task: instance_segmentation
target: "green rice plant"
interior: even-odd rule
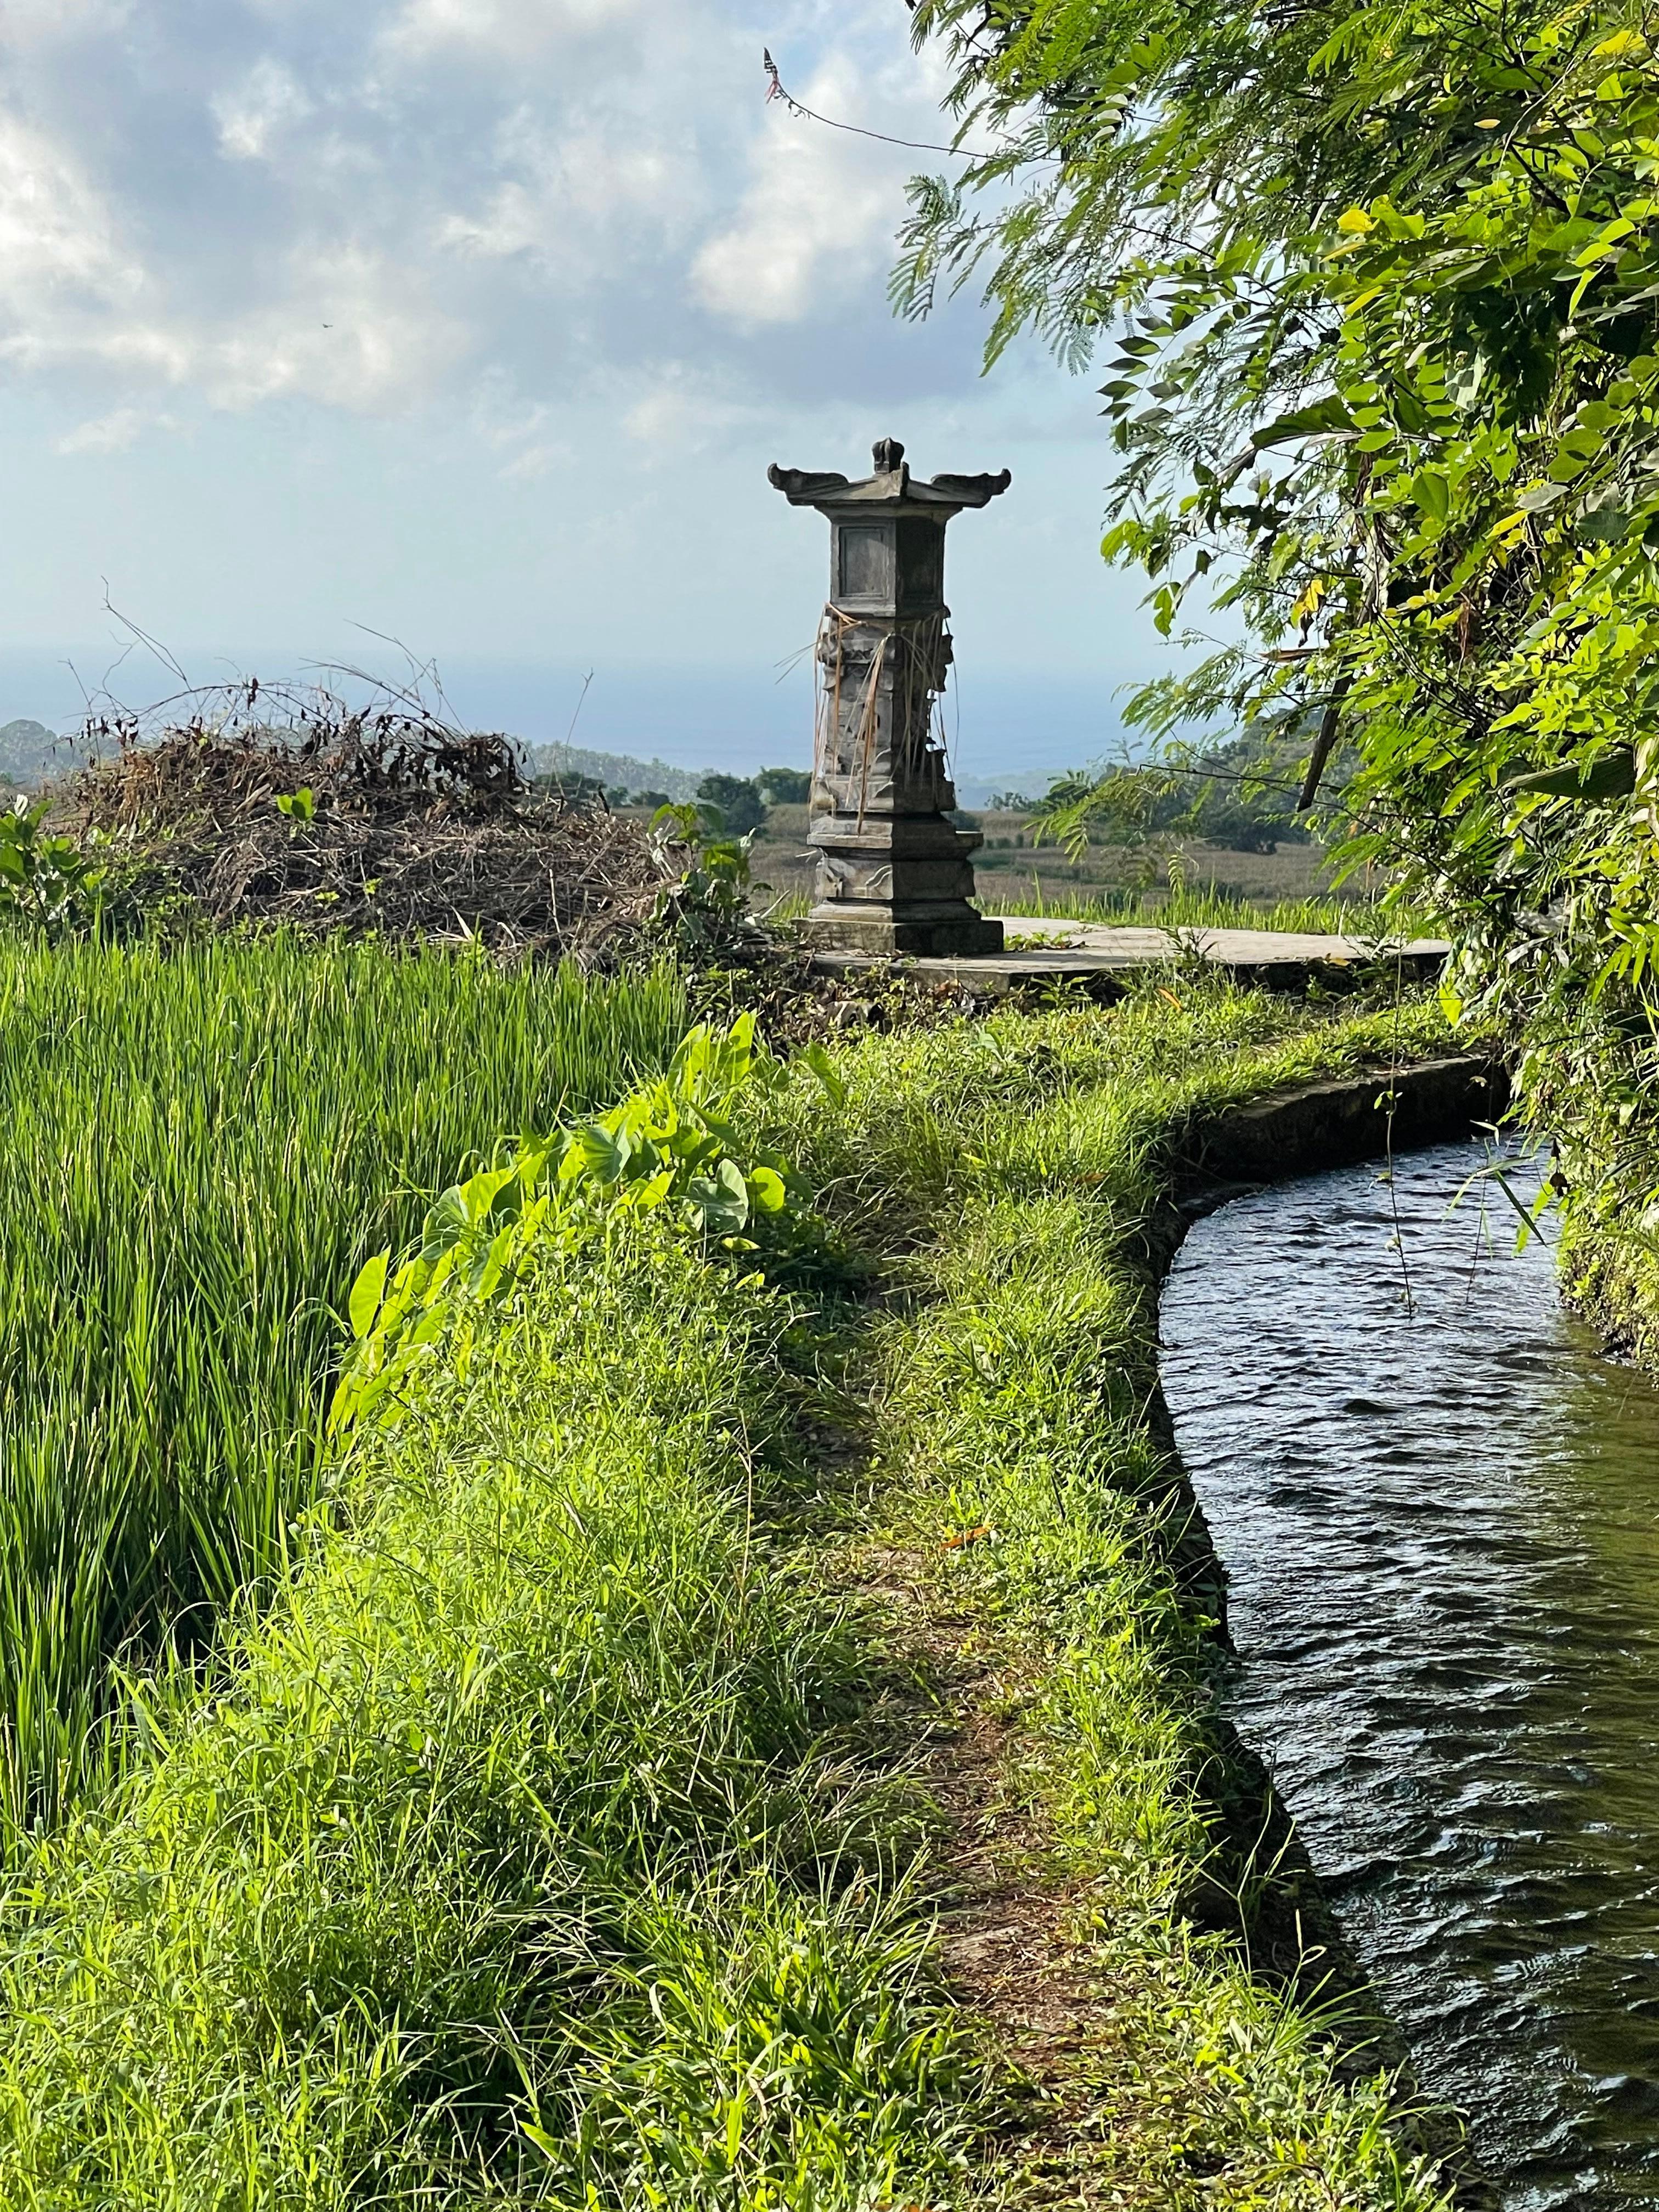
[[[775,928],[787,929],[806,919],[814,903],[812,895],[803,891],[790,891],[771,896],[763,885],[754,901],[756,916]]]
[[[1213,882],[1202,886],[1186,885],[1170,891],[1150,913],[1162,927],[1240,927],[1300,933],[1339,934],[1363,939],[1392,939],[1433,933],[1424,916],[1360,893],[1325,895],[1298,899],[1254,902],[1223,890]]]
[[[1028,889],[1009,890],[994,886],[988,872],[981,878],[976,904],[988,915],[1134,927],[1233,928],[1345,935],[1369,941],[1437,934],[1423,914],[1355,890],[1286,900],[1249,899],[1223,889],[1215,881],[1172,889],[1046,887],[1034,876]],[[775,902],[764,909],[767,921],[786,928],[805,918],[812,902],[799,893]]]
[[[504,972],[472,954],[397,954],[372,945],[304,946],[280,937],[131,948],[0,941],[0,1838],[57,1811],[118,1753],[108,1720],[110,1665],[132,1638],[146,1650],[165,1636],[186,1656],[210,1636],[217,1610],[240,1588],[282,1569],[289,1524],[315,1495],[327,1372],[340,1333],[330,1303],[374,1248],[406,1237],[436,1190],[493,1150],[504,1133],[544,1129],[569,1108],[597,1105],[670,1055],[684,1024],[682,988],[670,971],[610,983],[527,967]]]

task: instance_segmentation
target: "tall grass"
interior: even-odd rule
[[[465,1363],[445,1352],[413,1378],[400,1418],[361,1436],[340,1516],[308,1525],[301,1565],[258,1618],[236,1617],[214,1699],[163,1684],[151,1700],[144,1750],[94,1808],[31,1850],[0,1904],[0,2202],[9,2212],[480,2212],[544,2205],[549,2212],[846,2212],[943,2202],[972,2133],[981,2067],[941,1989],[904,1876],[921,1810],[898,1778],[869,1771],[872,1662],[845,1601],[779,1559],[794,1496],[813,1492],[798,1457],[789,1344],[809,1318],[750,1274],[640,1218],[543,1242],[534,1270],[481,1321]]]
[[[530,968],[504,973],[474,957],[301,945],[279,938],[161,949],[0,945],[0,1832],[54,1815],[112,1753],[107,1689],[112,1660],[129,1638],[198,1644],[230,1594],[280,1565],[288,1527],[319,1480],[318,1409],[337,1326],[329,1304],[368,1251],[408,1235],[429,1194],[502,1135],[603,1099],[671,1051],[685,1021],[681,988],[670,973],[609,985]]]
[[[738,1104],[739,1134],[782,1143],[834,1201],[895,1294],[875,1301],[769,1287],[752,1260],[675,1233],[662,1212],[553,1217],[501,1297],[474,1312],[357,1431],[341,1470],[343,1509],[306,1525],[298,1568],[259,1614],[237,1613],[211,1698],[162,1684],[148,1702],[145,1744],[104,1799],[26,1851],[0,1899],[0,2203],[12,2212],[827,2212],[1112,2201],[1180,2212],[1449,2212],[1439,2190],[1388,2138],[1385,2084],[1340,2082],[1307,2014],[1253,1984],[1236,1950],[1186,1927],[1179,1901],[1210,1863],[1206,1735],[1194,1620],[1171,1585],[1163,1523],[1138,1493],[1158,1457],[1145,1419],[1156,1366],[1144,1233],[1170,1126],[1194,1107],[1369,1054],[1395,1016],[1342,1022],[1285,1001],[1194,989],[870,1042]],[[964,1933],[1001,1939],[1013,1900],[1038,1893],[1069,1919],[1063,2042],[1044,2001],[1032,2008],[1037,2094],[1011,2094],[1002,2024],[976,2020],[942,1976],[933,1911],[975,1898]],[[936,1721],[916,1677],[1006,1732],[1019,1856],[992,1867],[977,1790],[942,1820],[915,1786]],[[850,1555],[825,1535],[838,1514],[862,1530]]]
[[[1427,917],[1358,892],[1277,900],[1245,898],[1210,882],[1173,889],[1046,889],[1034,875],[1028,891],[983,891],[978,902],[986,913],[1122,926],[1252,929],[1388,939],[1431,933]]]

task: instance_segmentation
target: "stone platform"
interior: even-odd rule
[[[989,957],[911,957],[896,963],[906,973],[969,987],[994,996],[1024,985],[1063,982],[1084,985],[1110,997],[1124,973],[1136,968],[1196,956],[1241,981],[1295,990],[1320,977],[1338,984],[1360,969],[1385,963],[1414,980],[1433,975],[1450,949],[1438,939],[1372,940],[1341,936],[1255,930],[1121,927],[1030,917],[1004,917],[1006,951]],[[888,963],[863,952],[827,951],[816,954],[811,964],[817,972],[844,974]]]

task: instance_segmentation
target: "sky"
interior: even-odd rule
[[[392,674],[431,661],[461,719],[545,741],[574,732],[577,743],[744,770],[810,753],[809,644],[826,586],[828,527],[768,487],[769,461],[864,474],[874,437],[901,437],[918,472],[1012,468],[1008,496],[952,524],[947,566],[961,690],[949,711],[962,771],[1031,782],[1115,743],[1121,684],[1169,664],[1133,579],[1106,571],[1097,553],[1109,452],[1093,389],[1030,348],[981,376],[984,311],[969,298],[919,326],[894,319],[885,296],[908,175],[942,160],[805,121],[764,99],[763,44],[806,106],[902,138],[944,138],[942,58],[912,52],[903,0],[0,0],[0,463],[9,490],[0,582],[0,719],[71,720],[87,688],[144,703],[173,681],[125,623],[161,641],[194,683],[255,671],[270,680],[336,659]]]

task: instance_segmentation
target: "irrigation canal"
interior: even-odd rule
[[[1241,1659],[1230,1696],[1237,1725],[1272,1769],[1356,1952],[1410,2043],[1422,2088],[1467,2111],[1477,2156],[1510,2212],[1659,2205],[1659,1388],[1598,1354],[1594,1338],[1558,1305],[1550,1251],[1536,1240],[1516,1252],[1516,1219],[1494,1188],[1447,1207],[1484,1155],[1464,1144],[1402,1157],[1390,1186],[1373,1164],[1240,1197],[1194,1227],[1170,1275],[1163,1302],[1164,1379],[1181,1447],[1231,1580],[1231,1626]]]

